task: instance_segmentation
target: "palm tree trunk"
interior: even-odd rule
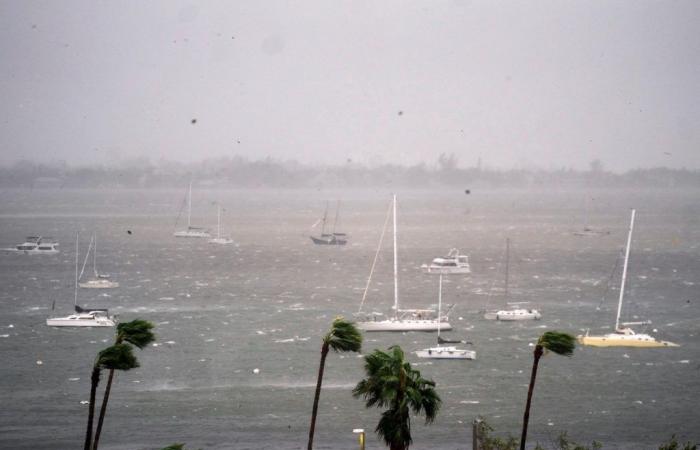
[[[534,352],[534,359],[531,376],[528,392],[526,406],[523,421],[523,427],[520,444],[520,450],[525,450],[525,446],[528,428],[530,407],[535,384],[539,360],[543,354],[543,347],[540,345],[536,345]]]
[[[312,412],[307,450],[312,450],[316,419],[317,415],[320,396],[325,363],[326,358],[330,347],[326,341],[322,346],[320,363],[318,373],[317,382]]]
[[[93,428],[94,414],[95,408],[96,392],[100,378],[100,369],[96,365],[93,369],[91,377],[91,387],[89,405],[89,410],[88,421],[85,440],[84,446],[84,450],[91,450],[92,432]]]
[[[100,413],[95,433],[93,445],[92,450],[97,450],[105,415],[106,415],[107,404],[109,399],[112,384],[114,375],[114,369],[110,369],[108,378],[103,399],[101,406]]]

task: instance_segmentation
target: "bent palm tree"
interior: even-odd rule
[[[523,427],[520,445],[520,450],[524,450],[526,441],[529,419],[529,415],[539,361],[544,354],[545,350],[564,356],[571,356],[575,348],[575,340],[574,336],[563,332],[547,331],[539,338],[534,351],[534,358],[523,421]]]
[[[151,331],[154,327],[153,323],[140,319],[136,319],[130,322],[117,324],[115,344],[120,344],[127,342],[141,349],[142,349],[155,340],[155,336]],[[111,390],[114,374],[114,369],[110,369],[101,407],[95,434],[92,450],[97,450]]]
[[[352,322],[346,321],[342,317],[338,317],[333,322],[330,329],[323,338],[323,343],[321,349],[321,357],[313,406],[309,433],[308,450],[312,450],[318,407],[326,358],[330,348],[336,352],[359,352],[361,349],[362,339],[362,335]]]
[[[97,387],[99,383],[101,370],[109,369],[110,370],[129,370],[139,366],[137,359],[133,354],[132,347],[126,344],[116,344],[99,352],[94,364],[92,372],[88,421],[84,446],[84,450],[90,450],[91,446],[94,415],[94,407]]]
[[[424,413],[426,424],[433,422],[441,405],[441,400],[434,388],[434,381],[422,378],[420,372],[411,368],[410,363],[405,360],[403,349],[398,346],[391,346],[388,352],[377,350],[365,357],[365,370],[368,378],[361,380],[353,390],[353,397],[363,397],[366,402],[366,407],[387,407],[388,409],[382,413],[381,418],[375,430],[391,450],[406,450],[412,442],[411,434],[410,409],[416,414]]]

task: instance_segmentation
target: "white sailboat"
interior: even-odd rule
[[[116,325],[116,320],[113,316],[109,316],[107,309],[84,309],[78,306],[77,302],[78,294],[78,279],[79,239],[79,235],[76,235],[76,242],[75,276],[74,305],[75,313],[64,317],[47,318],[46,322],[47,326],[58,327],[111,327]]]
[[[431,318],[424,317],[432,315],[433,310],[401,310],[399,306],[398,285],[397,235],[397,221],[396,212],[397,204],[396,197],[394,194],[390,214],[393,210],[393,257],[394,279],[394,294],[393,317],[383,319],[383,315],[375,313],[371,314],[369,319],[359,321],[355,324],[364,331],[436,331],[441,328],[444,330],[450,330],[451,326],[444,317]],[[380,238],[380,242],[372,266],[363,298],[360,307],[359,315],[362,313],[362,308],[370,283],[372,275],[378,256],[388,220],[388,215],[384,229]]]
[[[110,275],[101,273],[98,272],[96,264],[97,246],[97,241],[96,234],[94,234],[86,255],[86,262],[92,248],[93,256],[93,271],[94,277],[83,282],[79,282],[79,286],[83,288],[104,289],[115,288],[119,287],[119,283],[110,279]],[[81,278],[82,272],[79,278]]]
[[[505,295],[506,305],[512,308],[486,312],[484,318],[489,320],[512,321],[534,320],[538,320],[541,318],[541,314],[538,310],[517,307],[527,302],[508,302],[509,272],[510,246],[510,239],[506,238],[506,254],[505,277]]]
[[[199,227],[193,227],[191,224],[191,217],[192,195],[192,183],[190,180],[187,199],[188,207],[188,214],[187,227],[185,230],[177,231],[174,234],[175,237],[188,238],[210,238],[211,236],[209,232],[205,228]]]
[[[440,323],[438,320],[437,339],[437,346],[421,350],[415,352],[417,356],[421,358],[442,359],[451,359],[472,360],[476,358],[476,352],[472,350],[462,349],[457,348],[454,346],[441,346],[440,330],[441,331]],[[442,293],[442,274],[440,274],[439,283],[438,308],[438,317],[441,317]]]
[[[221,237],[221,206],[217,204],[217,237],[213,238],[208,241],[210,243],[224,245],[231,244],[235,241],[228,237]]]
[[[652,336],[647,334],[634,332],[629,326],[651,324],[651,321],[633,322],[620,322],[621,311],[624,295],[630,249],[636,211],[633,209],[631,213],[631,218],[627,241],[617,310],[615,324],[615,332],[599,336],[590,336],[587,331],[585,335],[581,335],[577,337],[579,344],[598,347],[639,347],[644,348],[667,347],[678,347],[679,345],[671,342],[659,340]]]
[[[326,206],[324,214],[321,220],[322,226],[320,236],[310,236],[310,238],[315,245],[346,245],[347,241],[347,233],[336,232],[336,227],[339,217],[340,201],[338,201],[336,208],[336,214],[331,233],[326,233],[326,227],[328,211],[328,202],[326,202]],[[317,223],[312,228],[319,224]]]

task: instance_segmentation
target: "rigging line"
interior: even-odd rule
[[[81,279],[85,269],[90,253],[90,251],[93,245],[94,237],[95,236],[93,236],[90,241],[83,265],[79,274],[78,279]]]
[[[176,229],[183,211],[187,203],[187,194],[186,194],[183,200],[180,208],[177,215],[174,227]]]
[[[392,203],[390,203],[389,207],[385,221],[380,238],[378,247],[374,257],[370,272],[360,305],[358,313],[361,313],[363,306],[367,296],[371,281],[372,275],[374,271],[381,249],[383,240],[385,235],[389,220],[392,210]]]

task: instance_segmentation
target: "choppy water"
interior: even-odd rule
[[[265,191],[195,191],[193,223],[216,226],[214,200],[225,205],[224,228],[238,243],[234,246],[214,246],[203,240],[184,240],[171,237],[184,191],[3,191],[0,195],[0,248],[16,244],[29,234],[53,235],[61,242],[61,255],[44,257],[0,253],[0,395],[0,447],[16,449],[80,448],[83,439],[92,359],[112,338],[112,329],[51,329],[43,324],[53,300],[58,313],[72,310],[75,231],[83,232],[83,252],[91,232],[98,231],[100,243],[99,267],[121,283],[120,289],[80,292],[80,303],[108,307],[124,320],[143,318],[157,323],[158,345],[138,353],[142,368],[117,376],[102,440],[103,449],[156,449],[177,441],[197,449],[305,449],[322,333],[338,313],[349,316],[358,308],[389,200],[389,192]],[[414,448],[467,449],[471,441],[470,420],[481,414],[498,430],[518,435],[531,364],[531,342],[546,329],[608,331],[614,318],[615,290],[597,311],[610,273],[624,241],[630,206],[639,209],[630,272],[630,302],[625,305],[626,316],[652,319],[661,337],[682,344],[681,349],[578,349],[572,358],[547,356],[541,365],[531,418],[531,441],[549,442],[562,429],[578,441],[601,440],[607,448],[649,448],[673,434],[700,441],[700,344],[700,193],[670,191],[562,192],[407,192],[399,192],[400,296],[404,307],[422,307],[435,302],[438,278],[420,273],[419,265],[455,246],[469,254],[473,274],[450,277],[443,288],[446,303],[458,303],[451,316],[453,335],[471,340],[478,355],[477,361],[411,361],[428,377],[434,378],[445,405],[432,427],[414,420]],[[355,449],[354,428],[374,429],[379,415],[349,394],[363,374],[361,357],[331,354],[328,359],[316,439],[316,448]],[[513,239],[514,259],[511,265],[512,300],[529,301],[545,314],[541,322],[499,323],[482,320],[480,310],[501,305],[497,290],[502,288],[504,239]],[[340,228],[350,234],[350,245],[340,248],[313,246],[306,235],[321,213],[326,199],[343,198]],[[367,308],[387,312],[392,301],[391,254],[387,244],[377,270]],[[367,334],[364,351],[398,344],[409,352],[432,344],[435,335],[418,333],[393,334]],[[584,198],[592,195],[588,223],[612,231],[598,238],[571,235],[585,223]],[[383,447],[370,431],[367,448]]]

